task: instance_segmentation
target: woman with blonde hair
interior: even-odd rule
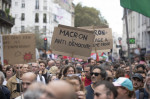
[[[56,66],[52,66],[49,71],[50,74],[56,74],[58,70],[58,67]]]

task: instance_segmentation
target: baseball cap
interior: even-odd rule
[[[137,78],[142,81],[143,81],[143,76],[140,74],[139,73],[135,73],[132,77],[133,78]]]
[[[113,81],[114,86],[121,86],[126,88],[131,91],[133,91],[133,85],[131,80],[127,78],[123,77],[119,77],[114,83]]]

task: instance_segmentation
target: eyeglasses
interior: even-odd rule
[[[92,72],[91,75],[92,76],[94,74],[96,76],[100,75],[102,73],[96,73]]]

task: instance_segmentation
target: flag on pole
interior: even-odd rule
[[[144,15],[145,16],[150,17],[150,0],[120,0],[120,5],[125,8],[138,12]]]
[[[96,53],[96,60],[98,63],[99,59],[99,55],[100,54]]]

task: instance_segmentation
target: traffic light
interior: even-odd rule
[[[47,38],[45,36],[44,41],[44,48],[46,51],[47,45]]]
[[[47,38],[45,36],[44,41],[44,43],[47,43]]]

